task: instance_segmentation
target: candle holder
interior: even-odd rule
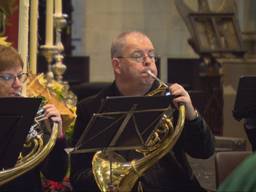
[[[41,47],[40,45],[41,52],[44,57],[45,57],[47,64],[47,70],[48,68],[46,75],[47,83],[50,84],[54,78],[54,75],[52,69],[52,64],[51,66],[53,59],[54,55],[56,55],[57,51],[57,47],[52,45],[42,45]]]
[[[57,52],[55,56],[54,57],[56,62],[55,63],[52,67],[53,72],[56,80],[60,83],[63,83],[63,75],[65,72],[67,67],[66,66],[63,62],[63,58],[64,58],[62,53],[64,49],[61,39],[61,37],[62,29],[66,26],[67,22],[66,20],[67,16],[66,14],[58,15],[55,14],[54,17],[54,22],[56,37],[56,42]]]
[[[59,83],[63,83],[63,75],[66,70],[67,66],[66,68],[66,64],[65,66],[62,61],[63,59],[63,55],[58,53],[58,55],[57,53],[54,57],[56,62],[52,67],[52,72],[53,70],[55,78]]]

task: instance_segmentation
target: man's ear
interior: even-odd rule
[[[120,63],[118,58],[113,58],[112,61],[112,66],[115,73],[120,74]]]

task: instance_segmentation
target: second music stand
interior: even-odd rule
[[[12,168],[15,164],[17,160],[19,154],[22,150],[24,144],[28,133],[32,124],[33,124],[36,113],[42,100],[41,98],[35,98],[13,97],[0,97],[0,128],[1,126],[0,133],[0,169],[5,169]]]
[[[236,120],[240,120],[243,118],[256,117],[256,86],[255,88],[256,80],[256,76],[241,76],[239,80],[239,82],[233,111],[233,115]]]

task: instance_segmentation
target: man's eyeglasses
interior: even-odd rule
[[[0,74],[0,80],[2,80],[11,84],[12,84],[16,81],[16,77],[20,82],[24,83],[27,79],[28,77],[28,73],[21,73],[16,76],[12,74],[7,73],[5,74]]]
[[[155,62],[156,60],[156,55],[154,51],[150,51],[146,54],[142,51],[137,51],[133,52],[130,56],[124,57],[126,56],[120,56],[116,58],[125,58],[134,60],[136,62],[141,63],[145,62],[145,58],[148,57],[151,61]]]

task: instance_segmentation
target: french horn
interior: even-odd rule
[[[179,137],[183,129],[185,120],[185,109],[184,105],[180,105],[178,109],[178,117],[176,122],[174,126],[174,119],[172,116],[170,111],[166,111],[166,114],[163,115],[160,125],[149,138],[146,142],[145,146],[141,149],[137,149],[136,151],[144,155],[139,159],[135,159],[129,162],[125,159],[119,154],[115,152],[106,152],[100,151],[96,152],[93,157],[92,164],[92,170],[97,184],[100,190],[105,192],[110,191],[114,189],[114,191],[131,191],[138,180],[144,173],[164,156],[172,149]],[[159,87],[148,94],[148,96],[160,95],[166,92],[167,85],[154,77],[160,83]]]
[[[47,119],[41,118],[39,119],[35,118],[35,124],[31,127],[30,132],[27,137],[26,143],[24,145],[24,149],[27,148],[29,149],[29,152],[24,153],[24,154],[21,152],[17,162],[16,163],[14,167],[14,168],[5,169],[0,171],[0,186],[1,186],[29,171],[35,167],[42,162],[51,151],[53,148],[58,135],[59,125],[58,123],[54,122],[53,123],[51,127],[51,134],[49,139],[47,143],[45,143],[43,137],[43,133],[39,130],[42,122],[40,121],[44,121]],[[47,122],[45,126],[47,126],[51,123]]]
[[[54,122],[51,124],[49,120],[45,119],[42,113],[42,107],[37,113],[34,123],[30,129],[26,142],[24,145],[25,153],[21,152],[15,166],[12,168],[0,171],[0,186],[14,179],[32,169],[42,162],[52,150],[55,144],[58,134],[59,124]],[[59,99],[53,91],[53,89],[49,89],[44,81],[45,79],[43,74],[38,74],[40,75],[30,76],[27,82],[26,91],[26,96],[33,97],[44,97],[44,102],[54,104],[60,113],[63,120],[63,126],[64,130],[68,128],[74,121],[76,116],[75,113],[75,106],[71,104],[68,106],[63,100]],[[45,139],[46,133],[47,131],[51,133],[49,139]],[[56,86],[62,86],[60,85],[56,83]]]

